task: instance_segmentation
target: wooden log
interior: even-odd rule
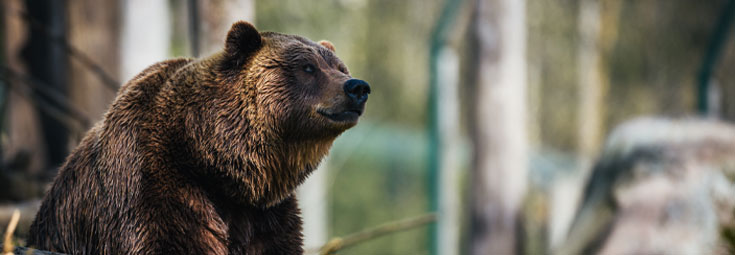
[[[59,253],[48,251],[34,249],[26,247],[14,247],[13,252],[9,254],[18,255],[64,255],[63,253]],[[4,249],[3,248],[2,244],[0,244],[0,250]],[[9,253],[4,253],[6,254],[2,254],[2,255],[6,255]]]

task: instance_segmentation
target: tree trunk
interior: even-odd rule
[[[607,110],[606,105],[609,82],[608,67],[606,57],[617,41],[619,11],[622,3],[616,0],[609,1],[603,0],[582,0],[579,4],[579,13],[577,21],[577,26],[580,39],[577,53],[578,61],[578,96],[577,127],[578,131],[577,144],[579,174],[577,178],[572,178],[557,186],[554,198],[551,226],[551,242],[552,248],[561,244],[567,233],[582,195],[583,183],[588,179],[594,158],[598,155],[606,129]]]
[[[575,178],[564,179],[562,184],[556,185],[551,199],[553,208],[550,217],[550,243],[552,248],[561,244],[565,237],[573,218],[581,196],[583,184],[588,177],[593,158],[597,155],[603,133],[605,118],[605,95],[607,83],[602,57],[601,40],[601,22],[602,8],[600,0],[581,0],[579,4],[579,9],[577,21],[577,26],[579,37],[579,44],[577,48],[577,84],[578,90],[577,99],[577,150],[579,175]]]
[[[208,56],[222,49],[223,49],[226,35],[233,23],[240,20],[248,21],[254,24],[255,14],[254,0],[215,0],[207,1],[199,0],[197,13],[199,17],[199,43],[198,47],[199,51],[199,56]]]
[[[41,138],[40,121],[30,93],[23,93],[31,91],[24,84],[12,79],[6,74],[2,76],[7,89],[6,113],[3,122],[7,137],[7,143],[3,143],[4,161],[11,161],[24,153],[27,160],[28,165],[22,166],[30,173],[39,173],[45,166],[46,159],[45,146]],[[20,0],[2,1],[3,6],[4,30],[5,43],[4,47],[5,63],[11,69],[24,74],[25,67],[21,58],[20,51],[28,38],[28,24],[20,14],[26,12],[25,4]]]
[[[66,53],[63,46],[52,40],[53,36],[64,34],[66,29],[65,24],[66,19],[64,9],[66,5],[64,1],[44,0],[40,1],[26,1],[26,17],[29,22],[29,37],[24,46],[21,53],[29,75],[39,82],[39,87],[35,89],[50,91],[63,95],[67,95],[67,62]],[[39,114],[43,140],[45,141],[47,167],[52,168],[63,163],[68,152],[68,127],[45,111],[40,111]],[[41,96],[43,94],[37,91],[34,100],[38,101],[49,100]]]
[[[526,119],[526,49],[525,0],[478,0],[473,20],[474,38],[478,57],[476,65],[475,119],[473,130],[474,150],[474,167],[471,178],[472,184],[472,231],[470,253],[475,254],[510,254],[519,253],[517,235],[517,216],[527,185],[527,142]]]
[[[328,198],[327,194],[328,184],[328,157],[322,163],[297,190],[299,205],[302,211],[304,242],[304,248],[309,249],[318,248],[327,242],[328,234]]]
[[[120,39],[121,10],[122,4],[117,0],[101,1],[89,0],[68,1],[69,24],[68,39],[70,44],[82,54],[89,57],[91,61],[114,80],[116,86],[120,86],[119,64],[120,60]],[[100,121],[117,92],[113,86],[109,86],[108,82],[80,59],[79,55],[70,56],[70,98],[74,105],[85,111],[92,123]],[[78,140],[82,137],[74,137]]]
[[[171,40],[171,24],[169,5],[169,1],[126,0],[124,3],[121,49],[122,47],[121,65],[122,83],[132,78],[147,67],[157,62],[165,60],[169,55]]]
[[[601,4],[599,0],[580,0],[578,23],[580,42],[578,48],[578,83],[579,89],[578,98],[579,102],[578,113],[578,152],[580,159],[582,168],[587,169],[591,163],[592,159],[597,153],[601,140],[602,131],[604,116],[604,90],[607,82],[604,78],[602,68],[600,33],[601,25]]]

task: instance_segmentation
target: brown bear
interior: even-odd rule
[[[148,68],[124,85],[102,122],[92,128],[62,166],[32,225],[28,244],[34,248],[77,254],[303,254],[300,212],[293,191],[317,166],[337,136],[355,124],[362,113],[370,88],[366,82],[351,77],[346,67],[335,55],[334,46],[326,41],[315,43],[299,36],[257,31],[250,23],[238,22],[233,25],[227,36],[224,51],[203,59],[175,59],[158,63]]]

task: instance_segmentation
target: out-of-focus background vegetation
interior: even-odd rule
[[[328,158],[300,192],[305,221],[306,249],[316,248],[333,237],[343,236],[385,223],[431,212],[441,208],[438,225],[431,224],[380,237],[342,250],[342,254],[379,254],[476,253],[479,235],[514,236],[505,243],[522,243],[526,253],[545,253],[561,245],[577,209],[584,185],[607,134],[618,124],[640,115],[682,116],[705,115],[711,118],[735,121],[735,27],[731,23],[734,0],[634,0],[330,0],[310,1],[288,0],[153,0],[4,0],[2,4],[0,92],[1,155],[0,198],[3,208],[24,207],[24,219],[30,220],[37,202],[59,165],[89,127],[100,120],[120,84],[154,62],[173,57],[203,57],[221,48],[226,30],[237,19],[249,20],[260,30],[302,35],[313,40],[330,40],[354,77],[368,81],[373,89],[361,123],[337,139]],[[504,220],[494,221],[493,211]]]

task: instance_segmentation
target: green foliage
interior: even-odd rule
[[[422,133],[410,133],[397,128],[386,127],[363,122],[357,128],[348,131],[336,141],[332,150],[330,163],[330,232],[330,236],[342,236],[384,223],[425,213],[427,209],[425,165],[424,156],[425,139]],[[416,229],[387,236],[345,250],[340,254],[413,254],[424,251],[428,248],[428,236],[426,227],[421,227]]]

